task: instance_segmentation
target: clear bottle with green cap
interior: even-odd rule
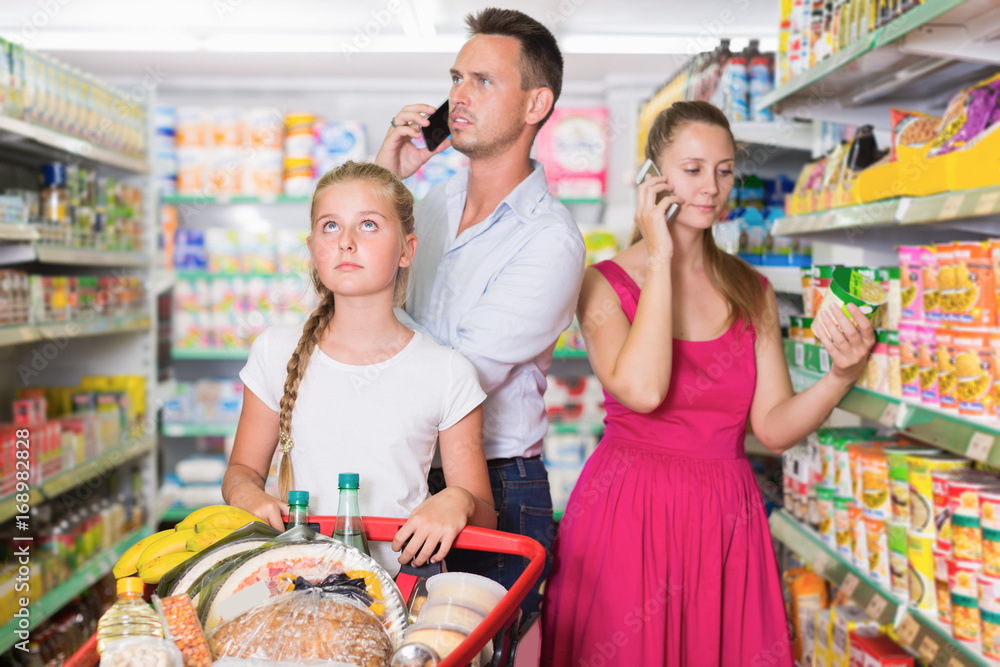
[[[333,537],[342,541],[346,544],[356,548],[370,556],[366,535],[363,528],[358,496],[359,482],[359,475],[355,473],[341,473],[338,478],[339,494],[339,501],[338,512],[333,533]]]
[[[289,492],[288,500],[289,510],[289,517],[286,525],[289,530],[297,526],[309,524],[307,518],[309,514],[309,491],[293,490]]]
[[[117,580],[118,601],[99,619],[97,634],[97,653],[102,654],[108,644],[116,640],[134,636],[163,637],[162,625],[157,614],[143,598],[144,584],[140,577],[125,577]]]

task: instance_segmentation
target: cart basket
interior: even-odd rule
[[[439,667],[460,667],[471,662],[489,642],[503,629],[508,628],[519,612],[519,607],[541,574],[545,563],[545,551],[537,541],[520,535],[468,526],[460,532],[451,548],[507,554],[524,557],[529,561],[525,570],[500,602],[455,650],[439,663]],[[398,518],[363,517],[363,525],[368,541],[391,541],[406,520]],[[99,663],[96,633],[65,663],[65,667],[96,667]],[[312,516],[307,519],[310,524],[318,524],[320,533],[332,537],[336,516]]]

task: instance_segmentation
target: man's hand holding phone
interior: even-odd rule
[[[673,196],[666,177],[661,176],[652,160],[647,160],[639,174],[636,212],[634,219],[646,243],[650,256],[669,259],[672,255],[673,245],[667,224],[677,213],[682,202],[680,198]]]
[[[421,104],[407,105],[392,118],[391,126],[376,157],[375,162],[391,171],[400,179],[404,179],[412,175],[433,156],[447,149],[451,144],[447,128],[447,118],[448,110],[447,101],[437,109],[429,105]],[[425,131],[434,124],[432,137],[441,141],[434,149],[420,148],[413,143],[413,139],[422,139],[426,142]],[[444,137],[437,137],[442,133],[440,121],[443,109]]]

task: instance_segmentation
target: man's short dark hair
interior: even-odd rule
[[[554,35],[543,25],[529,16],[516,10],[493,8],[487,8],[474,15],[470,14],[465,19],[471,35],[495,35],[512,37],[518,40],[521,46],[520,60],[518,64],[521,76],[522,90],[541,87],[549,88],[553,94],[553,108],[561,93],[563,70],[563,58]],[[539,129],[549,119],[552,109],[538,125]]]

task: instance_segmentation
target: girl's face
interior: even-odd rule
[[[679,128],[672,143],[661,153],[659,168],[675,195],[684,201],[675,219],[677,223],[699,229],[707,229],[718,220],[725,210],[734,182],[733,170],[735,165],[734,147],[729,134],[724,128],[695,121]]]
[[[313,262],[324,285],[337,296],[357,296],[388,292],[391,301],[397,270],[411,264],[417,241],[414,235],[408,235],[402,248],[400,242],[400,225],[393,210],[371,191],[371,187],[362,181],[350,181],[331,186],[321,193],[316,202],[316,215],[308,241]]]

